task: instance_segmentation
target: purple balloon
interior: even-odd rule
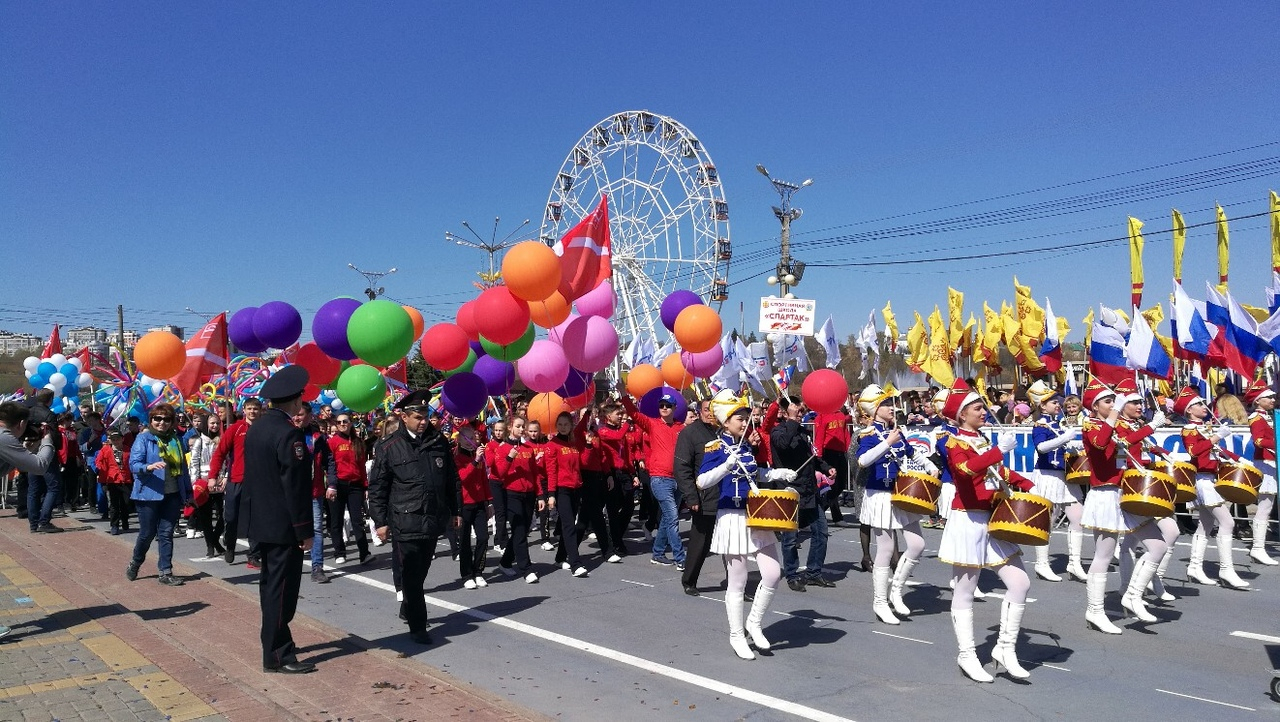
[[[514,364],[496,359],[487,355],[479,355],[471,372],[484,380],[489,396],[505,396],[510,390],[514,383],[516,375]]]
[[[555,391],[559,396],[566,399],[578,396],[584,392],[590,384],[595,374],[579,370],[570,366],[569,372],[564,384]]]
[[[315,343],[330,357],[344,361],[351,361],[357,357],[348,342],[347,329],[350,317],[361,304],[358,300],[350,298],[338,298],[327,302],[318,309],[313,320],[312,333]]]
[[[480,341],[476,340],[477,341],[469,341],[469,346],[475,353],[478,358],[486,355],[487,353],[483,345]]]
[[[470,372],[459,372],[445,380],[441,393],[441,401],[447,411],[455,416],[466,418],[475,416],[485,407],[488,395],[485,381],[479,376]]]
[[[698,305],[703,303],[702,299],[695,292],[688,290],[677,290],[668,295],[661,304],[660,313],[661,321],[668,331],[674,332],[674,325],[677,317],[681,311],[692,305]]]
[[[228,336],[230,341],[241,351],[247,354],[256,354],[267,350],[268,346],[262,343],[256,335],[253,328],[257,307],[245,307],[234,313],[228,321]]]
[[[569,367],[563,351],[559,345],[549,340],[536,340],[528,351],[517,363],[517,373],[523,383],[538,394],[553,391],[565,382]]]
[[[683,423],[688,409],[688,405],[680,391],[665,385],[651,390],[641,397],[638,407],[641,413],[651,418],[656,419],[660,418],[659,402],[666,400],[674,404],[674,412],[673,416],[676,422]]]
[[[724,361],[722,347],[718,344],[706,351],[697,353],[682,351],[680,355],[681,362],[686,370],[696,378],[709,378],[722,368]]]
[[[254,334],[260,342],[271,348],[284,349],[298,341],[302,330],[302,320],[299,312],[289,303],[281,301],[274,301],[261,305],[253,316],[252,325]]]
[[[586,371],[595,372],[604,370],[617,356],[619,349],[619,339],[616,331],[607,319],[597,316],[580,316],[563,331],[560,342],[567,359],[572,366]]]

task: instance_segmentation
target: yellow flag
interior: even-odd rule
[[[1146,319],[1151,329],[1155,330],[1160,322],[1165,318],[1161,304],[1158,304],[1152,308],[1141,312],[1143,317]]]
[[[1140,308],[1144,283],[1143,268],[1143,255],[1144,239],[1141,233],[1144,223],[1138,219],[1130,216],[1128,220],[1128,230],[1131,266],[1131,305]]]
[[[1001,319],[1002,325],[1002,338],[1006,346],[1012,353],[1016,353],[1019,347],[1017,339],[1021,334],[1022,328],[1021,324],[1015,316],[1013,308],[1009,306],[1003,306]]]
[[[1057,324],[1058,336],[1060,343],[1064,343],[1071,329],[1065,317],[1061,316],[1055,316]]]
[[[962,331],[960,343],[960,349],[965,352],[969,352],[974,346],[974,336],[978,323],[974,313],[970,312],[968,321],[966,322]]]
[[[1280,196],[1274,191],[1270,191],[1270,230],[1273,271],[1280,272]]]
[[[1002,302],[1002,313],[997,313],[984,301],[985,330],[981,343],[984,354],[983,362],[989,367],[998,365],[999,355],[999,346],[1003,337],[1003,311],[1008,308],[1007,302]]]
[[[1154,335],[1157,340],[1164,349],[1167,355],[1172,359],[1174,355],[1171,337],[1161,335],[1155,332]]]
[[[1173,243],[1173,275],[1175,282],[1181,283],[1182,278],[1182,262],[1186,239],[1186,225],[1181,213],[1173,208],[1172,213]]]
[[[1258,322],[1266,321],[1270,315],[1267,309],[1252,306],[1245,304],[1241,304],[1242,308]]]
[[[1225,293],[1227,291],[1229,259],[1229,241],[1228,222],[1223,208],[1215,203],[1217,220],[1217,251],[1219,275],[1219,283],[1218,290]]]
[[[1095,318],[1094,311],[1091,307],[1088,313],[1082,322],[1085,330],[1085,351],[1088,352],[1091,342],[1092,328]]]
[[[988,398],[987,387],[983,376],[979,375],[975,380],[975,389],[980,396],[984,399]]]
[[[953,348],[958,348],[961,344],[963,332],[963,306],[964,294],[948,286],[949,330],[949,342]]]
[[[1022,335],[1029,337],[1038,343],[1043,341],[1044,321],[1044,310],[1032,299],[1030,287],[1019,284],[1015,275],[1013,280],[1016,296],[1016,317],[1020,322]]]
[[[928,327],[931,331],[935,324],[942,325],[945,329],[945,323],[943,319],[939,308],[936,304],[935,307],[931,313],[928,320]]]
[[[888,341],[888,346],[890,351],[896,351],[897,347],[899,331],[895,316],[891,308],[891,303],[887,302],[885,307],[882,310],[882,314],[885,324],[885,334]]]
[[[930,316],[931,339],[928,346],[926,360],[920,365],[923,371],[945,388],[950,388],[953,384],[955,379],[952,367],[952,348],[947,327],[943,323],[941,315],[935,308],[935,313]]]
[[[926,360],[928,353],[928,346],[926,338],[927,333],[923,318],[915,311],[915,322],[907,333],[908,357],[907,362],[909,367],[918,372],[922,363]]]

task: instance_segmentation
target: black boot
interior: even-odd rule
[[[871,572],[873,565],[872,557],[870,553],[871,537],[871,527],[865,524],[861,524],[859,529],[859,533],[862,550],[862,559],[860,565],[861,570],[865,572]]]

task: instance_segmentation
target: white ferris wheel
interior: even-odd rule
[[[646,111],[627,111],[605,118],[587,131],[575,144],[553,180],[539,237],[551,245],[596,206],[602,194],[608,196],[616,304],[615,324],[625,344],[642,333],[658,342],[669,334],[660,322],[659,309],[664,297],[678,289],[691,289],[709,303],[719,305],[728,298],[728,273],[731,250],[729,238],[729,211],[717,170],[701,142],[689,129],[673,118]]]

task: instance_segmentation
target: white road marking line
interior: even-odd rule
[[[1254,633],[1239,631],[1234,631],[1229,634],[1232,636],[1259,641],[1275,644],[1280,644],[1280,637],[1265,635]]]
[[[872,633],[881,635],[929,645],[933,645],[934,643],[930,641],[917,639],[913,638],[889,633],[876,630],[872,630]]]
[[[188,561],[195,563],[208,563],[224,561],[222,555],[217,555],[219,556],[211,557],[189,558]]]
[[[652,588],[654,587],[654,585],[641,582],[624,579],[620,579],[621,582]]]
[[[774,697],[648,660],[632,655],[537,627],[427,595],[426,600],[428,604],[542,639],[672,679],[810,720],[822,722],[853,722],[850,719],[791,701]],[[357,574],[346,574],[345,578],[386,591],[394,591],[393,585]]]
[[[1176,696],[1195,700],[1248,711],[1257,711],[1256,709],[1244,706],[1209,699],[1170,691],[1157,688],[1155,691],[1164,693]]]
[[[1029,660],[1023,660],[1036,664],[1040,666],[1067,672],[1072,671],[1067,668],[1050,664],[1041,662],[1033,662]]]

